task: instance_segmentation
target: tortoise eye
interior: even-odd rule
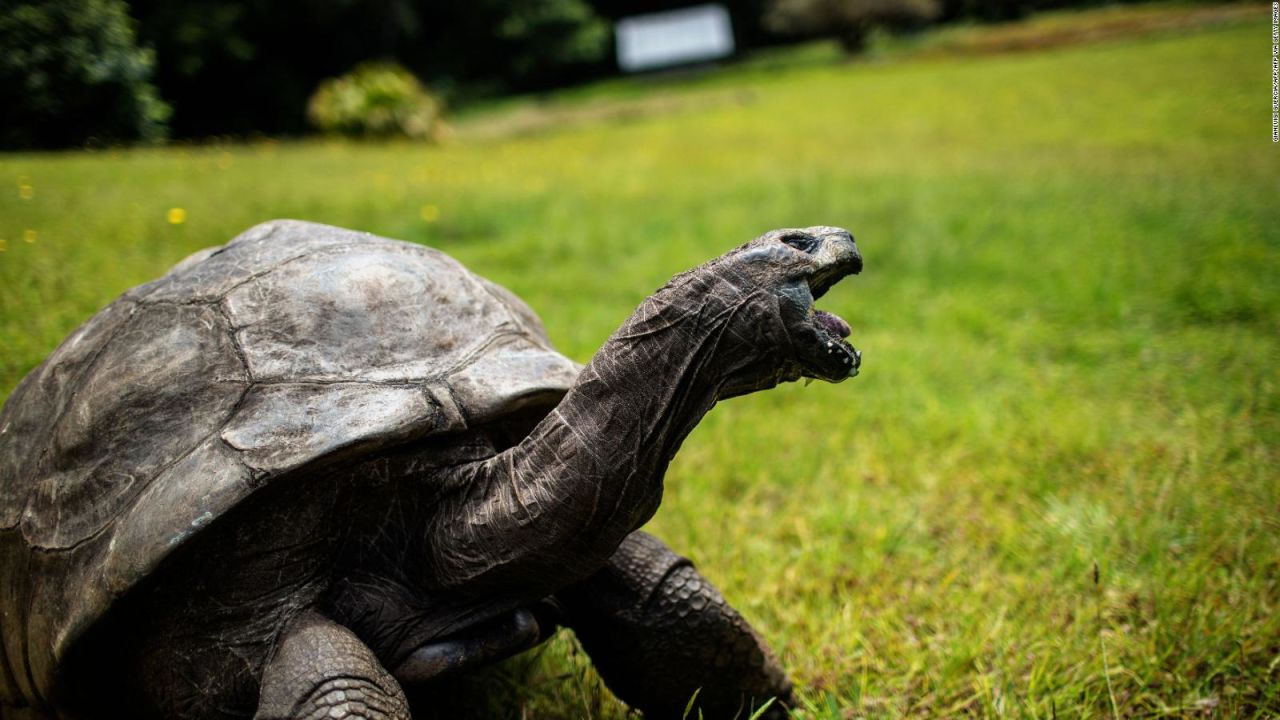
[[[803,252],[809,253],[813,250],[815,243],[815,239],[811,236],[807,234],[797,233],[793,233],[782,236],[780,240],[784,243]]]

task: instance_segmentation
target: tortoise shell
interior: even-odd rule
[[[156,281],[130,290],[84,324],[21,382],[0,413],[0,588],[2,703],[42,703],[57,676],[59,661],[114,603],[201,529],[266,485],[313,463],[370,453],[396,443],[490,423],[518,410],[556,403],[576,377],[579,367],[553,349],[537,316],[509,291],[474,274],[439,250],[318,224],[284,220],[257,225],[222,247],[197,252]]]

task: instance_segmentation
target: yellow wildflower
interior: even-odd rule
[[[437,205],[431,204],[424,204],[420,210],[420,216],[422,220],[428,223],[434,223],[439,219],[440,211]]]
[[[178,225],[184,223],[186,219],[186,212],[184,208],[178,207],[174,207],[169,209],[166,216],[169,223],[173,225]]]
[[[37,238],[37,231],[33,229],[28,229],[23,231],[23,241],[29,244],[35,242]]]

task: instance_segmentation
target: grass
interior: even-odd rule
[[[855,230],[868,270],[819,303],[849,319],[866,358],[862,377],[837,387],[796,385],[724,403],[694,432],[669,472],[666,501],[650,528],[696,561],[778,650],[800,688],[804,718],[931,716],[1269,717],[1280,711],[1280,204],[1280,156],[1269,138],[1267,5],[1249,19],[1182,32],[1015,54],[859,63],[801,62],[768,72],[755,65],[677,81],[634,81],[563,100],[660,97],[680,110],[611,116],[533,135],[465,134],[449,146],[276,143],[50,155],[0,155],[0,342],[0,396],[78,324],[128,287],[156,276],[184,256],[269,217],[290,216],[349,226],[438,246],[529,300],[564,353],[584,361],[638,301],[672,274],[773,227],[835,223]],[[602,689],[569,636],[563,634],[517,673],[486,680],[510,716],[619,718],[626,712]],[[165,221],[174,207],[186,211],[181,225]]]

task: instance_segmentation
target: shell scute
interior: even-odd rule
[[[35,466],[36,476],[22,521],[23,533],[32,545],[48,549],[69,547],[104,529],[163,468],[175,462],[225,422],[247,386],[243,367],[233,347],[228,326],[220,314],[207,306],[162,304],[140,307],[99,352],[91,369],[81,373],[61,415],[49,428],[47,449]]]
[[[364,383],[335,383],[325,386],[306,383],[257,385],[249,392],[235,417],[221,432],[222,441],[240,453],[240,460],[254,470],[273,473],[297,467],[311,459],[359,449],[362,443],[390,444],[439,427],[440,412],[429,395],[419,386]]]
[[[226,296],[225,304],[255,381],[342,380],[389,381],[435,377],[463,361],[495,332],[520,331],[506,307],[483,291],[474,276],[443,254],[407,244],[383,241],[367,243],[336,254],[319,254],[287,263],[242,284]]]
[[[17,527],[26,506],[30,483],[22,480],[45,472],[49,459],[41,458],[42,444],[28,439],[48,437],[52,427],[63,415],[74,398],[83,376],[92,366],[100,351],[128,320],[136,308],[133,302],[118,302],[111,305],[76,330],[63,341],[46,362],[34,369],[19,383],[0,413],[0,528]]]

